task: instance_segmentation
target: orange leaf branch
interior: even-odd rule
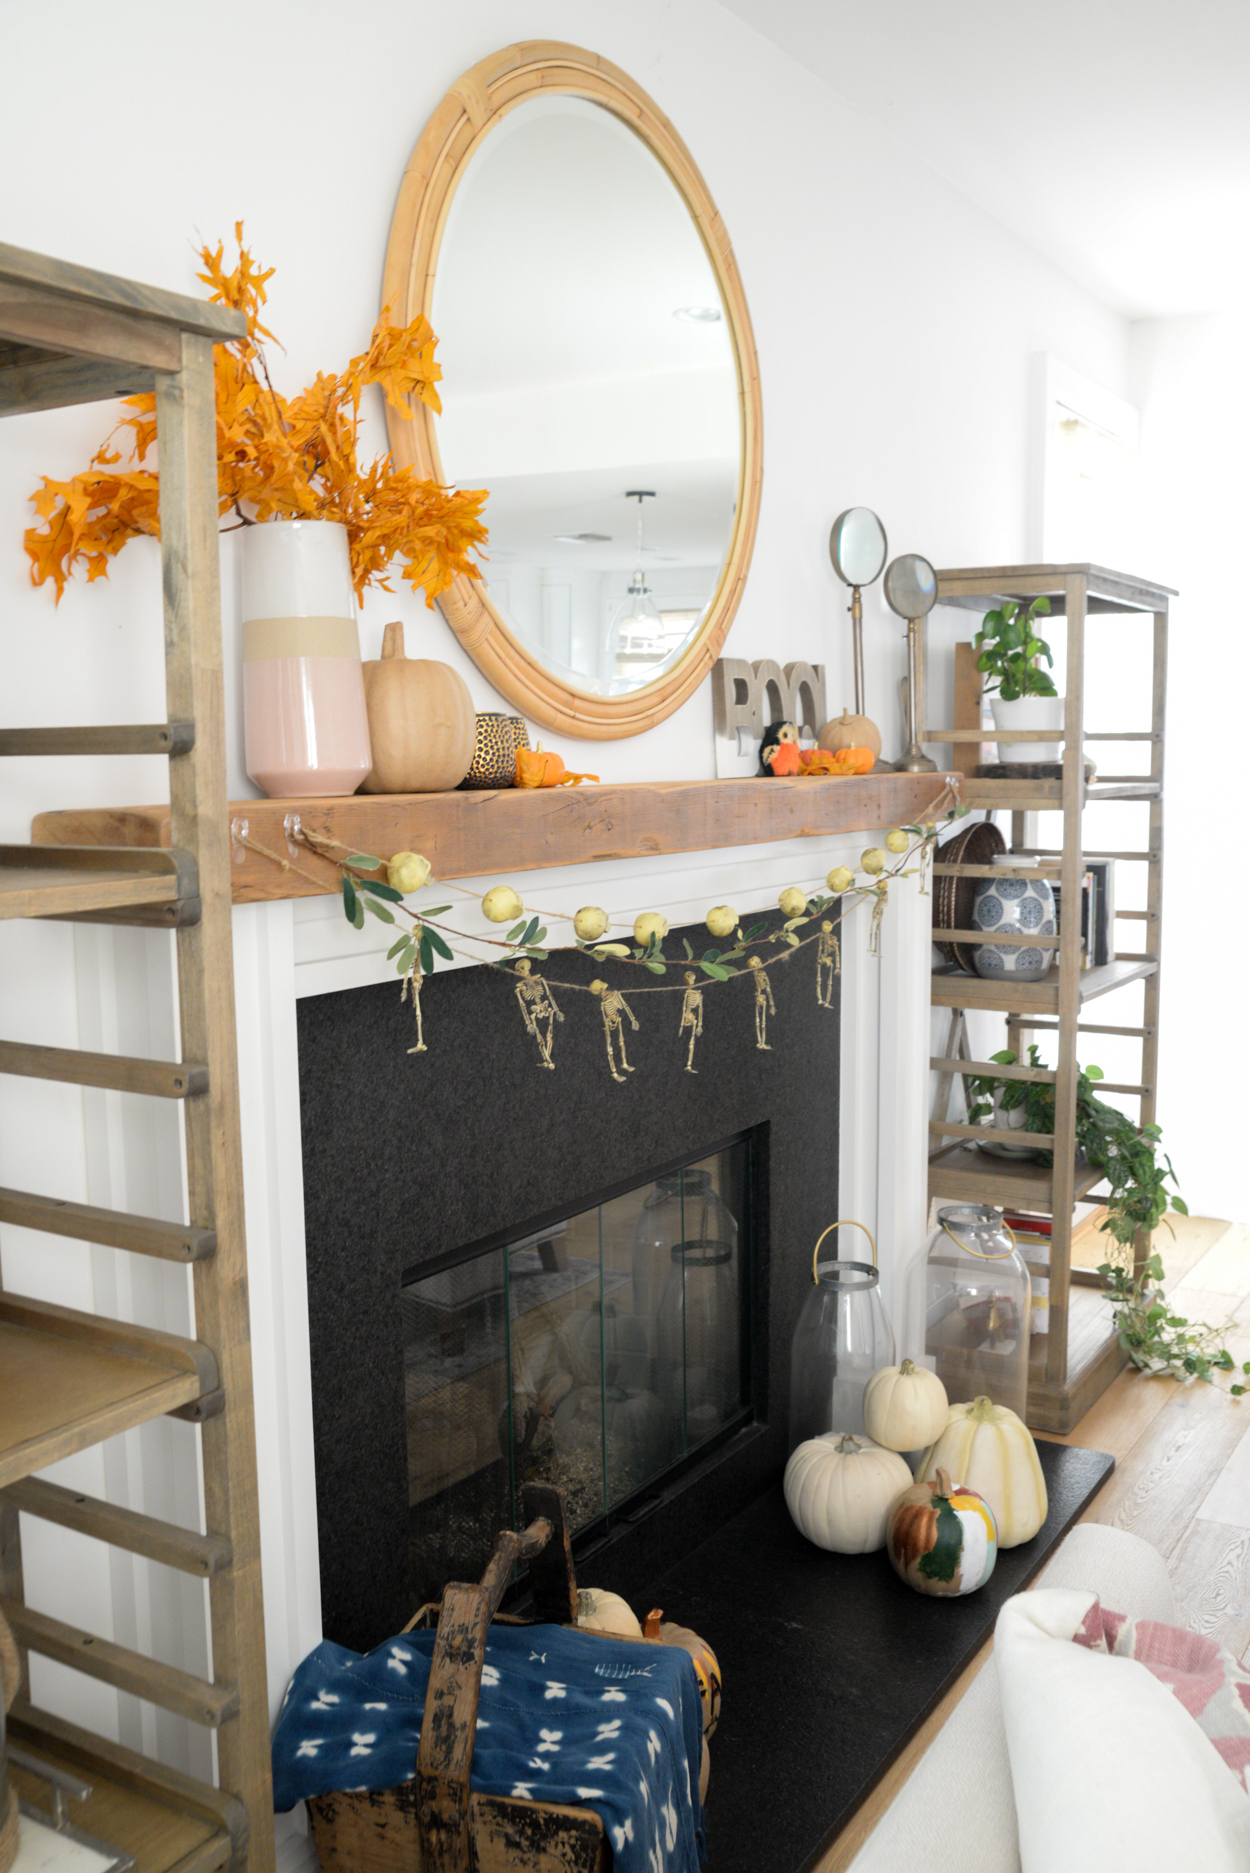
[[[411,418],[413,399],[440,411],[435,336],[423,316],[400,328],[384,306],[366,351],[351,359],[342,374],[323,373],[289,402],[273,386],[262,341],[279,342],[259,318],[274,269],[261,269],[242,243],[242,223],[236,223],[237,264],[227,272],[223,244],[199,249],[211,300],[244,312],[247,335],[214,351],[219,515],[236,514],[238,526],[277,518],[341,521],[348,533],[352,578],[358,600],[370,583],[390,591],[388,569],[398,559],[407,584],[426,593],[427,605],[458,576],[481,577],[476,558],[489,536],[480,516],[487,492],[446,488],[394,463],[388,452],[363,471],[356,455],[363,389],[378,386],[391,407]],[[84,568],[89,580],[107,575],[109,562],[133,536],[159,534],[158,470],[144,466],[156,443],[155,396],[147,394],[126,399],[118,424],[84,472],[63,483],[46,477],[31,499],[41,523],[24,534],[33,584],[54,583],[58,603],[70,576]],[[132,467],[120,468],[124,455],[109,445],[124,430]]]

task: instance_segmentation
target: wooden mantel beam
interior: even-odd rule
[[[285,870],[247,845],[234,843],[233,898],[238,903],[327,894],[339,888],[334,868],[302,847],[288,848],[285,826],[294,814],[303,829],[354,851],[387,857],[400,850],[417,850],[430,861],[435,878],[502,876],[540,868],[720,848],[803,837],[827,837],[917,822],[946,810],[958,796],[959,774],[882,774],[863,777],[757,779],[592,785],[572,788],[238,801],[229,806],[232,822],[246,822],[246,839],[298,864],[307,877]],[[33,820],[32,839],[38,844],[164,846],[170,843],[168,806],[45,812]]]

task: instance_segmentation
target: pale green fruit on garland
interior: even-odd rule
[[[880,874],[885,868],[888,861],[887,853],[877,846],[865,850],[861,858],[861,868],[870,875]]]
[[[669,926],[667,919],[657,913],[643,913],[636,918],[633,928],[635,942],[643,947],[648,947],[653,939],[660,942],[668,934]]]
[[[793,886],[782,891],[778,903],[786,918],[791,919],[801,915],[805,912],[807,903],[806,893]]]
[[[431,866],[428,860],[418,853],[405,851],[394,855],[387,864],[387,878],[390,885],[404,895],[417,892],[427,884],[431,876]]]
[[[586,906],[579,909],[574,918],[574,930],[579,939],[585,942],[592,942],[603,935],[609,927],[609,919],[605,911],[596,906]]]
[[[833,894],[841,894],[848,890],[854,883],[854,873],[843,865],[830,871],[826,880],[827,887]]]
[[[614,943],[596,946],[593,952],[596,959],[603,960],[610,955],[624,958],[630,955],[629,947],[625,944]]]
[[[895,828],[888,833],[885,840],[885,845],[889,852],[896,854],[900,854],[906,851],[909,843],[909,836],[901,829]]]
[[[514,922],[524,914],[523,901],[511,886],[496,886],[487,892],[482,901],[482,910],[487,919],[495,923]]]
[[[721,938],[731,935],[738,925],[738,913],[730,906],[722,905],[711,908],[706,918],[706,925],[711,935]]]

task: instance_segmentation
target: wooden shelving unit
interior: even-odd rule
[[[1032,1341],[1028,1420],[1035,1429],[1067,1433],[1125,1363],[1104,1302],[1070,1273],[1073,1204],[1097,1189],[1100,1175],[1075,1154],[1078,1037],[1092,1032],[1128,1036],[1141,1042],[1139,1080],[1107,1089],[1139,1098],[1142,1123],[1154,1121],[1156,1096],[1163,843],[1163,787],[1168,588],[1091,565],[1039,565],[939,571],[937,602],[983,612],[1007,599],[1050,598],[1052,614],[1066,618],[1067,664],[1064,730],[997,733],[999,744],[1020,742],[1019,759],[1027,761],[1029,741],[1060,740],[1064,747],[1062,779],[966,778],[961,797],[973,809],[1011,812],[1010,849],[1000,865],[937,865],[939,876],[1006,876],[1021,855],[1040,860],[1036,870],[1061,884],[1064,907],[1079,907],[1086,859],[1101,855],[1146,869],[1145,909],[1129,913],[1146,926],[1142,952],[1116,952],[1107,965],[1081,970],[1080,915],[1067,915],[1057,943],[1058,964],[1043,981],[1016,984],[947,972],[933,977],[932,1003],[951,1010],[994,1009],[1007,1014],[1008,1043],[1022,1060],[1034,1033],[1057,1034],[1057,1067],[1027,1075],[1056,1085],[1055,1132],[1025,1139],[1019,1132],[987,1132],[948,1119],[943,1094],[931,1125],[930,1196],[946,1202],[979,1202],[1051,1213],[1050,1331]],[[1085,631],[1101,617],[1130,614],[1151,620],[1152,710],[1149,730],[1085,730]],[[1083,848],[1082,823],[1085,807],[1104,801],[1149,803],[1149,828],[1146,846],[1096,854]],[[1089,743],[1148,744],[1149,773],[1085,780],[1085,746]],[[1141,1022],[1118,1026],[1082,1019],[1085,1005],[1138,981],[1145,982]],[[1054,1153],[1054,1167],[986,1156],[969,1141],[980,1135],[1015,1144],[1033,1142]],[[1063,813],[1063,846],[1043,850],[1030,843],[1027,816],[1042,811]],[[960,1041],[931,1061],[947,1088],[959,1072],[999,1072],[992,1063],[959,1057]],[[926,743],[981,742],[981,729],[924,729]],[[978,941],[975,931],[942,931],[943,940]]]
[[[164,1063],[0,1041],[0,1071],[182,1100],[190,1222],[180,1225],[15,1190],[0,1190],[0,1222],[191,1264],[197,1339],[188,1339],[0,1292],[0,1603],[21,1645],[213,1729],[221,1788],[209,1786],[35,1708],[24,1694],[13,1706],[8,1735],[31,1757],[91,1783],[92,1795],[70,1818],[135,1858],[139,1873],[214,1873],[231,1866],[269,1873],[274,1857],[254,1426],[249,1349],[231,943],[231,865],[226,803],[218,567],[213,345],[243,336],[242,314],[0,245],[0,415],[155,391],[158,429],[167,723],[115,727],[0,729],[0,756],[151,752],[171,758],[168,849],[121,841],[0,847],[0,918],[53,918],[154,925],[175,930],[182,1060]],[[213,1679],[203,1680],[24,1605],[18,1512],[31,1514],[208,1579]],[[184,1529],[57,1486],[33,1474],[60,1458],[168,1412],[201,1424],[205,1531]],[[12,1770],[19,1791],[40,1804],[47,1796],[27,1769]]]

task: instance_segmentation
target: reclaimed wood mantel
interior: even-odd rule
[[[541,868],[728,847],[802,837],[824,837],[922,821],[947,808],[958,795],[959,774],[884,774],[861,777],[754,779],[590,785],[572,788],[247,800],[230,803],[231,826],[251,843],[234,842],[233,899],[237,903],[329,894],[340,888],[337,870],[286,835],[296,816],[302,829],[355,851],[386,857],[400,850],[417,850],[430,861],[435,878],[496,876]],[[162,847],[170,843],[169,807],[161,806],[51,811],[35,816],[31,836],[36,844]],[[298,864],[305,877],[284,869],[252,848],[257,844]]]

